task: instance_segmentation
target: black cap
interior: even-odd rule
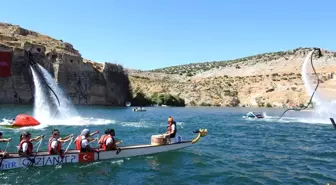
[[[103,133],[108,134],[112,131],[110,129],[106,129],[108,130],[104,130],[106,131]]]
[[[59,132],[59,130],[57,129],[53,129],[52,134],[56,132],[60,133]]]
[[[28,132],[21,132],[23,133],[20,135],[25,136],[32,135]]]

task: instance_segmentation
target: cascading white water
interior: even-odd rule
[[[35,89],[34,96],[34,110],[33,117],[38,120],[41,124],[39,126],[29,127],[23,127],[18,129],[39,129],[51,126],[64,125],[74,125],[78,126],[89,125],[99,125],[116,124],[115,120],[104,119],[92,117],[83,117],[79,116],[79,115],[69,99],[65,98],[67,97],[59,87],[51,75],[44,68],[37,64],[39,71],[32,67],[30,67],[33,77],[34,85]],[[45,80],[57,95],[60,101],[60,107],[54,95],[49,88],[46,87]],[[57,109],[59,109],[59,113],[55,116]],[[41,76],[45,77],[42,80]],[[38,72],[43,73],[39,74]]]
[[[71,101],[67,97],[64,93],[59,87],[54,79],[49,73],[48,71],[38,64],[37,65],[48,84],[54,91],[58,97],[60,104],[58,107],[59,112],[59,116],[64,119],[76,116],[78,116],[78,114],[73,105]],[[55,102],[57,102],[56,97],[54,96],[52,96]]]
[[[44,90],[42,87],[41,81],[38,75],[35,70],[34,71],[32,67],[30,67],[33,75],[34,84],[35,88],[34,97],[34,117],[38,120],[42,120],[51,116],[50,114],[51,110],[48,99],[45,93],[44,94]]]
[[[72,118],[78,116],[78,114],[70,100],[68,100],[63,92],[58,86],[52,76],[41,66],[38,63],[37,66],[42,74],[41,74],[44,78],[46,82],[53,90],[56,94],[60,102],[59,105],[55,96],[46,86],[45,82],[40,79],[39,75],[31,66],[31,69],[33,76],[35,88],[34,117],[42,123],[48,123],[52,122],[52,119],[56,119],[60,120],[61,119],[63,120]]]
[[[327,100],[322,97],[318,92],[318,89],[315,93],[312,101],[314,102],[315,107],[314,107],[316,114],[317,117],[324,119],[329,119],[330,117],[334,117],[335,119],[336,113],[336,107],[334,103],[330,100]],[[304,85],[310,96],[314,92],[316,85],[314,87],[313,84],[312,84],[308,74],[308,68],[310,65],[310,59],[314,52],[314,50],[313,49],[307,56],[302,67],[302,76],[304,83]]]

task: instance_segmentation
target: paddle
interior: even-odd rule
[[[64,151],[63,155],[61,154],[60,153],[61,160],[54,166],[58,166],[62,163],[66,153],[68,150],[73,140],[73,137],[72,137],[69,142],[68,146],[67,146],[65,151]]]
[[[8,142],[7,140],[7,144],[3,155],[1,158],[0,165],[0,169],[2,164],[4,157],[5,159],[5,154],[9,145],[9,141],[12,139],[10,137]]]
[[[44,138],[44,135],[42,135],[42,137],[38,144],[38,147],[36,151],[33,159],[32,160],[29,156],[25,157],[32,163],[28,166],[31,167],[34,165],[36,156],[37,156],[39,149]]]
[[[63,157],[67,151],[68,151],[69,147],[71,144],[73,140],[73,137],[72,137],[65,151]]]

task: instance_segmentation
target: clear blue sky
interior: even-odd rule
[[[268,52],[292,49],[299,47],[319,47],[334,51],[336,47],[336,1],[288,0],[275,1],[265,0],[165,0],[103,0],[99,1],[79,0],[35,1],[8,0],[0,6],[0,21],[15,24],[73,44],[81,53],[83,57],[99,62],[109,61],[121,64],[125,67],[141,69],[150,69],[189,63],[231,59]]]

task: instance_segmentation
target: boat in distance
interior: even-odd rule
[[[162,135],[153,135],[151,144],[140,145],[136,145],[120,147],[116,150],[107,151],[101,150],[98,152],[80,152],[76,150],[67,150],[63,158],[58,155],[51,155],[47,152],[48,151],[33,153],[37,155],[26,157],[22,157],[15,153],[9,153],[9,157],[4,158],[0,159],[1,164],[0,171],[22,168],[30,167],[51,166],[56,166],[61,164],[70,163],[86,163],[105,160],[123,158],[139,156],[148,155],[181,149],[187,147],[191,146],[199,141],[201,137],[207,136],[207,129],[200,129],[193,132],[198,134],[197,137],[192,140],[184,141],[179,141],[169,144],[162,144],[153,142],[153,137],[159,137]]]

